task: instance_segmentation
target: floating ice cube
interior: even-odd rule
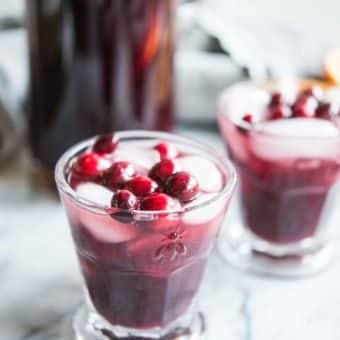
[[[262,132],[268,133],[272,135],[292,137],[313,137],[317,138],[332,137],[339,135],[339,131],[332,122],[322,119],[295,118],[294,118],[289,119],[284,119],[269,121],[256,125]]]
[[[117,243],[126,242],[135,238],[139,235],[138,229],[134,225],[122,223],[107,214],[103,214],[95,213],[92,211],[83,211],[79,216],[82,224],[90,231],[92,235],[100,241],[110,243]]]
[[[271,89],[272,92],[278,91],[279,92],[283,95],[284,100],[289,103],[293,103],[296,99],[296,97],[299,92],[299,82],[296,78],[288,76],[289,77],[282,77],[278,79],[275,83],[271,84],[272,88]]]
[[[110,204],[112,197],[113,193],[109,190],[103,186],[93,183],[88,182],[86,183],[82,183],[77,186],[76,191],[77,195],[84,199],[85,199],[96,204],[103,206],[110,206]]]
[[[251,83],[245,82],[234,86],[227,90],[222,97],[221,102],[223,113],[230,117],[234,121],[239,121],[247,113],[251,113],[255,120],[259,120],[263,115],[268,104],[270,99],[270,96],[266,90],[259,87]]]
[[[251,135],[250,146],[253,152],[259,157],[267,159],[278,159],[302,157],[319,157],[321,158],[334,157],[340,152],[339,145],[339,140],[330,137],[335,137],[339,136],[340,130],[330,121],[319,119],[296,118],[284,119],[265,122],[255,125],[259,132]]]
[[[199,156],[186,156],[179,159],[179,163],[183,171],[186,171],[190,173],[195,176],[199,183],[201,189],[208,192],[217,192],[221,190],[223,186],[223,177],[221,172],[213,162],[209,160]]]
[[[141,167],[145,169],[149,169],[156,163],[160,161],[159,153],[155,150],[147,148],[144,148],[140,146],[133,147],[133,145],[123,145],[115,152],[114,157],[114,161],[127,161],[133,164],[138,167]]]
[[[210,203],[199,208],[195,208],[192,210],[184,213],[183,218],[183,222],[190,224],[200,224],[205,223],[212,220],[216,217],[222,213],[225,207],[225,201],[221,199],[217,199],[211,203]],[[207,202],[217,195],[215,194],[201,194],[196,200],[186,206],[186,208],[190,208],[191,206],[195,206],[201,203]]]
[[[112,243],[125,242],[136,237],[139,233],[134,225],[122,223],[105,213],[101,214],[83,209],[79,209],[78,213],[78,217],[83,225],[89,230],[94,237],[101,241]],[[81,197],[89,201],[102,206],[110,206],[113,192],[100,185],[92,183],[82,183],[77,188],[77,194]]]

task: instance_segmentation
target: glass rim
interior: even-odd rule
[[[186,137],[171,133],[142,130],[130,130],[126,131],[119,131],[114,133],[118,140],[135,140],[148,138],[153,139],[158,139],[171,142],[171,141],[184,144],[208,155],[210,159],[214,160],[226,178],[226,182],[222,190],[218,192],[214,196],[207,200],[196,204],[192,204],[188,207],[183,207],[182,209],[164,210],[149,211],[143,210],[129,210],[117,208],[111,208],[106,205],[99,204],[78,195],[67,182],[65,174],[65,170],[72,158],[93,143],[98,136],[95,136],[80,142],[67,149],[57,162],[55,169],[55,179],[58,189],[78,204],[88,209],[107,214],[112,210],[116,212],[128,213],[132,215],[137,214],[150,215],[181,214],[201,208],[232,195],[237,182],[237,173],[235,168],[228,158],[219,154],[211,147]]]
[[[244,80],[236,83],[226,88],[221,92],[219,96],[217,105],[218,107],[218,111],[217,115],[221,117],[229,122],[234,126],[243,130],[243,131],[262,136],[269,138],[276,139],[289,138],[290,142],[295,141],[302,141],[325,142],[340,142],[340,125],[338,128],[334,122],[335,127],[337,127],[339,131],[338,135],[334,136],[319,136],[314,137],[310,136],[298,136],[280,135],[266,131],[262,130],[259,128],[257,129],[252,125],[242,121],[243,120],[237,121],[232,119],[229,114],[227,114],[225,109],[226,103],[231,91],[242,84],[247,85],[247,84],[254,85],[261,88],[265,88],[266,83],[259,83],[252,81],[248,80]],[[309,119],[308,117],[303,119]]]

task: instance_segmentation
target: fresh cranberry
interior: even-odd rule
[[[314,97],[316,100],[321,101],[323,97],[324,94],[322,88],[321,88],[317,86],[313,86],[315,87],[308,88],[301,92],[300,97]]]
[[[310,96],[301,96],[303,97],[299,97],[293,106],[293,115],[296,117],[303,117],[310,118],[315,116],[315,112],[318,106],[318,102],[314,97]]]
[[[267,116],[268,118],[266,119],[272,120],[286,118],[290,117],[292,114],[290,107],[287,105],[284,104],[280,105],[272,106],[268,109]]]
[[[74,172],[78,174],[79,175],[87,177],[92,177],[97,176],[104,172],[107,168],[108,169],[111,163],[106,159],[95,153],[91,152],[87,153],[85,153],[79,156],[72,168]]]
[[[181,207],[178,201],[175,199],[163,193],[151,193],[143,198],[141,202],[140,209],[143,210],[151,211],[170,210],[177,210]]]
[[[78,185],[84,182],[89,180],[86,178],[85,179],[80,176],[76,173],[72,171],[70,171],[67,176],[67,181],[69,185],[70,185],[72,189],[76,189]]]
[[[145,196],[156,191],[158,187],[157,183],[150,178],[145,176],[137,176],[133,178],[126,182],[125,187],[128,190],[135,194],[136,196],[141,197]]]
[[[113,190],[120,187],[126,182],[135,176],[136,172],[132,164],[128,162],[124,161],[120,161],[113,164],[110,169],[107,170],[104,176],[104,183],[109,189]]]
[[[187,172],[182,171],[175,174],[169,177],[167,181],[165,189],[168,194],[177,198],[184,202],[192,200],[198,195],[199,191],[199,187],[197,179],[193,176]]]
[[[169,143],[165,142],[161,142],[155,146],[154,149],[158,151],[161,159],[163,160],[166,159],[172,159],[178,156],[178,152],[175,146]]]
[[[324,118],[328,119],[334,115],[335,115],[338,113],[338,109],[337,105],[332,104],[327,102],[320,102],[316,111],[316,116],[320,118]]]
[[[138,201],[137,198],[134,194],[127,190],[118,190],[114,195],[111,202],[111,206],[115,208],[126,209],[126,210],[137,209],[138,205]]]
[[[149,176],[157,182],[161,184],[165,182],[167,178],[174,174],[178,169],[177,165],[173,160],[169,160],[165,159],[167,160],[163,160],[155,165],[153,167],[150,171]]]
[[[250,114],[245,114],[242,119],[244,119],[242,120],[248,123],[251,124],[253,123],[253,116]]]
[[[321,102],[323,103],[319,103],[318,108],[316,110],[316,116],[319,117],[324,117],[326,118],[330,116],[331,114],[331,104],[326,102]]]
[[[107,154],[112,153],[116,149],[118,144],[118,140],[115,139],[113,134],[107,134],[105,135],[99,136],[95,142],[92,148],[93,151],[99,154]]]
[[[284,103],[282,102],[284,102],[282,93],[278,92],[274,92],[271,97],[271,99],[269,105],[272,106],[276,106],[282,104]]]

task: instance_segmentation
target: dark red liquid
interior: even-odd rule
[[[330,190],[340,172],[340,167],[333,162],[320,160],[317,169],[299,169],[293,161],[279,164],[272,162],[263,162],[260,169],[255,170],[245,169],[245,165],[239,164],[238,168],[241,181],[241,196],[245,223],[253,233],[268,241],[276,243],[294,243],[314,236],[318,229],[322,213]],[[301,159],[297,162],[308,164],[309,160]]]
[[[199,259],[173,271],[165,270],[162,271],[148,272],[147,267],[139,271],[127,271],[124,267],[124,262],[120,264],[109,264],[99,261],[93,261],[85,256],[79,255],[81,264],[87,285],[88,292],[91,300],[97,312],[112,324],[117,325],[136,328],[148,328],[164,326],[175,320],[186,312],[196,294],[201,282],[205,267],[205,259]]]
[[[239,127],[224,117],[220,116],[220,128],[232,158],[236,165],[240,178],[242,215],[246,226],[252,233],[269,242],[281,244],[289,244],[299,242],[316,235],[317,232],[322,232],[321,228],[326,206],[334,208],[335,198],[331,196],[331,191],[340,179],[340,162],[336,152],[328,157],[288,157],[263,158],[254,152],[254,143],[260,144],[257,138],[264,138]],[[271,137],[276,141],[266,143],[266,147],[278,150],[290,140],[280,137]],[[312,140],[308,146],[312,151],[316,146]],[[297,144],[291,143],[290,148],[299,148]]]
[[[215,217],[207,221],[189,223],[181,219],[168,221],[166,217],[156,221],[141,221],[129,224],[124,224],[109,215],[99,215],[81,208],[67,198],[62,196],[71,226],[72,232],[90,300],[96,311],[113,325],[118,325],[133,328],[144,328],[163,327],[180,318],[192,305],[199,288],[205,270],[207,257],[211,251],[215,241],[219,227],[224,217],[224,209],[217,211]],[[123,236],[126,232],[126,239],[116,243],[95,234],[103,235],[102,230],[109,234],[113,233],[116,228]]]
[[[59,2],[48,0],[27,0],[31,71],[30,105],[29,112],[29,137],[34,157],[45,167],[52,169],[60,156],[68,147],[81,140],[93,135],[110,131],[136,128],[170,130],[174,122],[173,65],[173,24],[174,0],[67,0]]]

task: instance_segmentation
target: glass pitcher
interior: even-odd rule
[[[60,155],[70,146],[78,141],[96,134],[112,131],[139,128],[157,130],[171,130],[174,123],[174,73],[173,69],[175,0],[26,0],[27,19],[30,54],[30,61],[29,140],[34,158],[39,167],[51,171]]]

